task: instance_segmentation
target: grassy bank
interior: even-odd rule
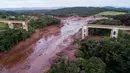
[[[8,25],[9,24],[1,23],[0,24],[0,30],[4,29],[9,28]]]
[[[121,12],[109,11],[104,11],[106,12],[102,12],[95,15],[96,16],[111,16],[122,15],[127,14],[125,12]]]

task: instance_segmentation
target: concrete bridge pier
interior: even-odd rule
[[[14,25],[10,22],[8,22],[8,24],[9,28],[13,29],[14,27]]]
[[[27,32],[28,30],[28,26],[24,21],[22,24],[23,30],[24,28]]]
[[[82,29],[82,39],[84,39],[87,35],[88,37],[88,26],[83,26]]]
[[[111,31],[111,33],[110,37],[113,38],[117,38],[118,36],[118,29],[117,28],[113,28]]]

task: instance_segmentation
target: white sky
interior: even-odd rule
[[[79,6],[111,6],[126,7],[130,7],[130,0],[0,0],[0,8],[17,8],[21,7],[19,8],[24,7],[55,7],[59,6],[63,7],[66,6],[64,7]]]

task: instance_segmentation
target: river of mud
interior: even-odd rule
[[[7,68],[6,65],[1,65],[0,72],[1,73],[43,73],[45,68],[50,65],[51,60],[56,54],[61,52],[63,50],[71,44],[69,43],[72,43],[74,39],[70,37],[72,36],[78,32],[84,24],[86,24],[88,21],[101,19],[103,18],[94,18],[90,17],[84,18],[78,18],[70,17],[68,18],[63,18],[61,19],[64,24],[64,26],[62,27],[60,32],[52,35],[47,36],[43,36],[35,45],[33,49],[33,52],[23,61],[19,63],[14,65],[11,67]]]

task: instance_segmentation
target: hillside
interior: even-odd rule
[[[125,10],[121,10],[117,8],[118,9],[113,9],[102,7],[103,8],[99,7],[73,7],[69,8],[64,8],[50,11],[44,14],[50,15],[61,16],[70,16],[75,15],[84,16],[88,16],[97,14],[101,12],[108,11],[116,11],[125,12],[129,12]]]

